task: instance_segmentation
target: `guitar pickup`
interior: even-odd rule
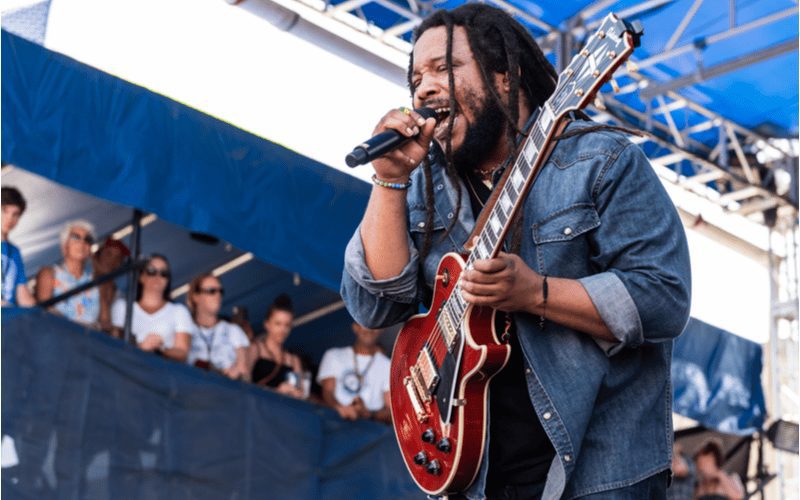
[[[425,383],[423,376],[419,367],[415,365],[410,368],[411,377],[410,377],[415,387],[417,393],[422,400],[426,403],[430,402],[431,398],[430,393]]]
[[[415,365],[418,369],[425,387],[428,394],[433,394],[440,378],[438,372],[433,356],[430,350],[430,346],[425,345],[419,354]]]

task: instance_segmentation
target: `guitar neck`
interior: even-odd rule
[[[493,258],[497,256],[502,248],[503,242],[510,228],[511,222],[522,204],[540,169],[546,158],[542,152],[548,149],[558,121],[552,112],[549,100],[542,109],[537,120],[532,126],[508,175],[504,176],[504,182],[496,188],[499,190],[498,196],[494,197],[487,206],[488,215],[479,229],[478,240],[473,246],[467,262],[468,266],[476,260]]]

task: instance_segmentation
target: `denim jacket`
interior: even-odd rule
[[[540,329],[537,317],[526,313],[514,313],[526,365],[527,383],[532,404],[556,452],[548,474],[543,498],[572,498],[628,486],[670,467],[672,438],[670,369],[672,340],[681,333],[688,319],[690,300],[690,268],[687,241],[677,212],[642,151],[617,132],[601,130],[560,140],[523,204],[523,232],[520,255],[536,273],[579,280],[617,342],[609,343],[549,321]],[[422,300],[428,300],[439,260],[446,252],[464,252],[463,246],[475,223],[465,186],[453,186],[440,164],[434,164],[432,179],[435,199],[433,248],[423,263],[419,258],[425,224],[425,181],[420,168],[414,172],[407,198],[410,260],[399,276],[376,281],[367,268],[358,228],[347,248],[341,291],[348,309],[358,322],[373,328],[396,324],[416,313]],[[465,495],[472,499],[483,498],[488,459],[485,453],[479,476]],[[455,215],[456,189],[462,190],[460,216],[446,239],[440,237]],[[567,130],[590,125],[586,122],[572,122]]]

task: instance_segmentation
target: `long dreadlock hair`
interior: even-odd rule
[[[452,63],[453,28],[459,26],[464,28],[472,52],[480,70],[484,87],[503,113],[507,121],[506,140],[513,146],[516,134],[522,132],[518,129],[519,113],[519,94],[521,90],[532,109],[540,108],[555,90],[558,77],[557,73],[527,30],[502,10],[483,4],[473,3],[463,5],[451,11],[439,10],[428,17],[415,29],[413,38],[415,43],[427,29],[445,26],[447,35],[446,64],[448,73],[450,114],[447,125],[447,134],[444,151],[446,161],[445,172],[455,186],[460,186],[458,174],[453,162],[451,138],[456,109],[454,77]],[[426,219],[422,259],[426,257],[432,244],[433,212],[433,187],[430,161],[426,158],[423,163],[426,191]],[[507,106],[501,99],[495,87],[494,77],[497,73],[509,75],[509,97]],[[461,203],[462,193],[460,188],[457,192],[456,212],[443,237],[447,236],[458,219]],[[407,73],[409,89],[414,93],[412,78],[414,60],[412,52]]]

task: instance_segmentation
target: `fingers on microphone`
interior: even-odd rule
[[[407,137],[412,137],[420,133],[420,127],[416,119],[411,115],[398,110],[391,110],[384,118],[375,130],[374,132],[378,133],[388,129],[392,129],[397,131]]]

